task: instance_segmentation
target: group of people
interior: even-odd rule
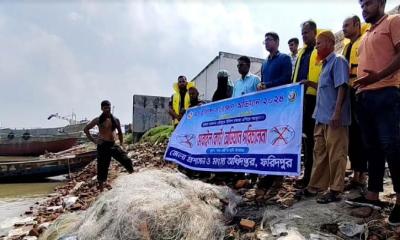
[[[340,195],[346,189],[368,186],[366,193],[354,199],[347,199],[346,203],[356,206],[366,206],[380,210],[384,204],[379,200],[379,193],[383,191],[383,180],[387,161],[396,197],[396,201],[388,220],[391,225],[400,225],[400,15],[385,15],[385,0],[359,0],[364,18],[368,25],[362,26],[360,19],[356,15],[345,19],[343,23],[343,31],[346,41],[342,54],[335,53],[335,36],[330,30],[319,31],[315,22],[306,20],[301,26],[301,33],[305,47],[297,51],[299,41],[295,38],[289,40],[290,55],[279,52],[279,35],[274,32],[267,32],[264,37],[264,43],[269,55],[262,65],[260,78],[250,72],[250,59],[245,56],[238,58],[237,68],[241,77],[231,87],[228,71],[220,70],[217,75],[218,84],[211,101],[217,101],[291,83],[299,83],[305,86],[303,117],[303,132],[306,138],[303,143],[304,161],[303,177],[294,185],[298,189],[297,198],[317,197],[317,202],[323,204],[341,200]],[[120,122],[111,112],[111,103],[105,100],[101,104],[102,114],[90,122],[84,130],[88,138],[96,144],[98,153],[97,178],[101,191],[107,179],[111,156],[121,163],[129,173],[133,172],[132,162],[120,146],[115,143],[115,131],[122,146],[123,140]],[[175,93],[171,98],[169,112],[176,126],[188,108],[202,104],[193,82],[188,82],[185,76],[180,76],[174,86]],[[251,174],[252,179],[258,179],[258,187],[272,190],[280,187],[283,177],[271,176],[258,176]],[[353,177],[350,183],[345,187],[345,174],[348,157],[353,171]],[[97,125],[100,130],[96,138],[91,135],[90,130]]]
[[[385,15],[386,0],[359,0],[366,25],[362,24],[358,16],[353,16],[344,20],[343,29],[345,44],[342,54],[335,53],[335,35],[329,30],[317,30],[317,24],[313,21],[306,21],[300,26],[304,47],[298,50],[299,41],[295,38],[289,40],[290,55],[279,52],[279,35],[274,32],[266,32],[263,43],[269,55],[261,66],[261,79],[250,72],[250,59],[245,56],[238,58],[237,68],[241,78],[236,81],[233,87],[229,84],[229,73],[223,70],[218,73],[218,86],[211,101],[217,101],[232,97],[238,97],[253,92],[293,83],[304,84],[305,88],[303,116],[303,132],[306,138],[303,145],[304,159],[304,171],[302,179],[298,180],[295,185],[299,189],[298,198],[317,196],[317,203],[329,203],[341,200],[341,193],[346,189],[368,186],[366,193],[356,199],[347,199],[346,203],[357,206],[368,206],[379,210],[383,206],[378,193],[383,191],[383,181],[386,161],[389,168],[396,197],[396,203],[389,218],[390,225],[400,225],[400,15]],[[189,107],[201,104],[198,98],[199,94],[192,81],[188,83],[186,77],[180,76],[174,87],[175,93],[171,99],[169,112],[176,125]],[[282,181],[282,177],[267,176],[260,179],[258,187],[269,187]],[[353,171],[353,177],[350,183],[345,187],[345,175],[348,157]]]

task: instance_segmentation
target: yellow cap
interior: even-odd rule
[[[332,31],[326,30],[322,31],[317,35],[317,38],[324,37],[329,40],[331,40],[334,44],[335,42],[335,36]]]

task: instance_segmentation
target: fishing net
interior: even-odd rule
[[[62,240],[68,240],[66,238],[68,233],[74,230],[79,222],[82,221],[82,216],[81,216],[77,213],[71,213],[60,216],[52,225],[51,223],[50,227],[40,236],[39,240],[60,240],[60,237],[64,236],[66,237]],[[69,239],[72,240],[74,239]]]
[[[127,239],[185,239],[190,240],[209,239],[223,239],[226,228],[224,222],[235,214],[235,206],[241,199],[228,188],[211,185],[197,180],[191,180],[182,174],[167,170],[147,170],[133,175],[120,176],[115,183],[113,189],[103,194],[86,213],[83,220],[77,228],[74,234],[81,240],[87,240],[94,239],[98,240]]]
[[[316,204],[314,199],[308,199],[295,204],[292,208],[284,209],[280,209],[276,207],[266,207],[260,227],[262,229],[268,229],[272,232],[276,231],[279,232],[282,228],[286,231],[292,228],[298,229],[300,233],[307,237],[312,234],[320,233],[325,227],[335,226],[339,223],[344,222],[357,222],[358,219],[349,215],[349,210],[347,206],[344,202],[333,204]],[[338,239],[336,236],[334,239]]]

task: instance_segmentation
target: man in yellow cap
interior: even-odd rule
[[[314,137],[315,142],[314,151],[314,160],[311,177],[308,187],[301,193],[306,196],[315,196],[318,191],[323,191],[327,190],[322,196],[317,199],[317,202],[323,204],[338,201],[340,200],[339,194],[343,191],[348,149],[348,127],[351,123],[350,106],[350,101],[348,91],[349,71],[349,67],[348,63],[343,56],[338,55],[334,52],[335,44],[335,35],[330,31],[323,31],[317,36],[316,47],[318,54],[318,58],[323,64],[317,88],[317,93],[316,106],[313,115],[315,120]],[[317,83],[310,83],[315,86]]]

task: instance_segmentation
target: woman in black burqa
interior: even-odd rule
[[[220,70],[217,75],[218,82],[216,91],[215,92],[212,98],[212,102],[217,101],[229,98],[232,96],[233,88],[229,83],[229,73],[225,70]]]

